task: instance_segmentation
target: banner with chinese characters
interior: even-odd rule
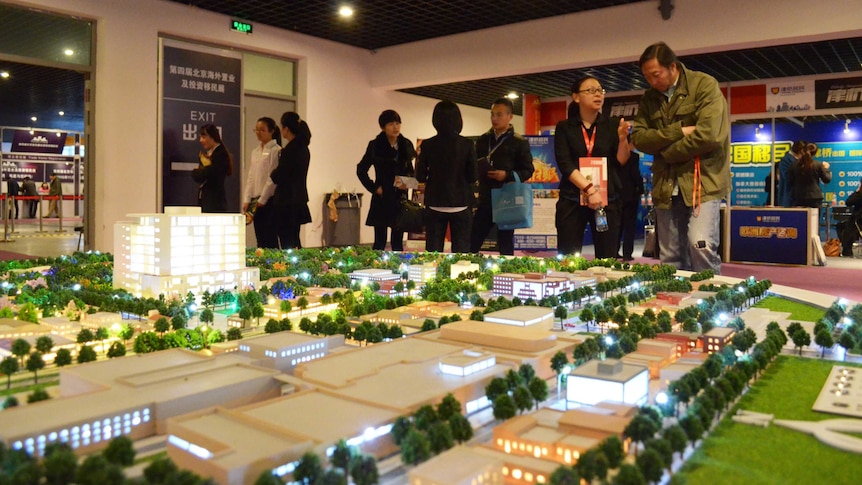
[[[816,210],[802,209],[731,208],[729,241],[730,245],[730,261],[735,262],[752,262],[799,265],[808,265],[811,234],[809,230],[812,218],[816,225]]]
[[[223,144],[233,156],[234,164],[232,176],[227,177],[225,184],[229,211],[239,212],[241,157],[237,152],[241,147],[241,100],[242,88],[241,75],[242,63],[240,53],[163,39],[161,72],[162,88],[161,110],[162,134],[162,206],[197,206],[198,184],[191,179],[191,171],[197,167],[201,148],[199,141],[199,131],[203,125],[214,124],[220,131]]]
[[[862,107],[862,77],[855,77],[851,78],[846,78],[819,80],[815,81],[816,91],[816,109],[828,109],[858,107]]]
[[[773,146],[771,142],[739,142],[731,144],[731,171],[732,179],[731,206],[759,206],[766,205],[768,194],[766,190],[767,179],[774,163],[780,160],[791,148],[793,142],[787,141],[775,142],[775,158],[772,154]]]
[[[787,81],[778,83],[769,83],[766,87],[766,112],[811,111],[815,103],[815,97],[814,80]]]

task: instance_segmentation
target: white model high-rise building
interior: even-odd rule
[[[115,238],[113,280],[114,287],[140,297],[156,297],[160,294],[185,296],[190,290],[199,298],[206,289],[212,294],[220,289],[241,290],[259,285],[259,268],[245,266],[245,217],[240,214],[223,214],[201,213],[200,207],[165,207],[165,214],[129,214],[135,221],[122,221],[115,224]]]

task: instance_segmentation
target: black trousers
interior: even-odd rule
[[[494,225],[493,220],[492,206],[480,205],[473,216],[470,246],[470,252],[475,253],[480,252],[483,243]],[[501,255],[514,255],[514,230],[500,230],[498,227],[497,234],[497,242],[498,250]]]
[[[632,258],[633,254],[634,244],[637,222],[637,218],[639,207],[639,201],[623,202],[621,206],[620,244],[618,242],[616,254],[621,254],[624,258]],[[620,253],[620,246],[622,247],[622,253]]]
[[[605,209],[608,222],[608,231],[599,232],[595,231],[595,211],[577,201],[561,198],[557,201],[555,220],[558,239],[558,253],[563,254],[582,253],[584,233],[587,225],[590,226],[595,249],[595,258],[614,258],[618,242],[621,219],[621,205],[619,201],[612,201]]]
[[[387,231],[389,227],[385,225],[374,226],[374,237],[373,250],[385,250],[387,238]],[[392,228],[391,235],[391,250],[400,252],[403,251],[403,243],[404,231],[398,231]]]
[[[472,216],[472,211],[469,207],[461,211],[453,213],[440,212],[427,208],[425,214],[426,238],[426,251],[442,252],[444,248],[446,229],[450,227],[452,245],[450,250],[454,253],[465,253],[470,251],[470,240]]]
[[[272,220],[272,207],[269,205],[259,206],[255,214],[253,225],[257,243],[257,247],[262,248],[279,249],[277,232]]]

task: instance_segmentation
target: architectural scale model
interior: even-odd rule
[[[114,287],[123,289],[136,296],[152,297],[177,295],[183,297],[190,291],[199,297],[207,290],[212,294],[221,289],[227,290],[255,288],[259,285],[259,268],[245,266],[245,220],[242,214],[203,214],[199,207],[165,207],[165,214],[129,214],[134,220],[115,223],[114,234],[115,245],[113,277]]]

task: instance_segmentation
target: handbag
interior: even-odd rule
[[[513,172],[515,181],[505,184],[499,188],[491,189],[492,209],[492,217],[499,230],[510,230],[532,227],[533,197],[532,185],[528,183],[522,183],[517,173]]]
[[[403,232],[407,232],[420,233],[424,231],[424,207],[420,204],[411,200],[404,199],[400,202],[400,206],[395,220],[394,229]]]
[[[655,226],[651,225],[645,225],[645,241],[642,256],[645,257],[658,258],[658,251],[657,236],[655,232]]]

